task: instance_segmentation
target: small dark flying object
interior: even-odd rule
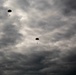
[[[34,39],[37,40],[39,40],[39,38]]]
[[[9,8],[8,12],[12,12],[11,8],[10,10]]]

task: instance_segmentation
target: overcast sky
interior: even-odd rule
[[[76,0],[0,0],[0,75],[76,75],[76,35]],[[8,10],[11,10],[11,12],[8,12]],[[39,38],[39,40],[36,40],[36,38]]]

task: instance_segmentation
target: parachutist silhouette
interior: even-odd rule
[[[39,38],[34,39],[37,40],[39,40]]]
[[[11,8],[10,10],[9,8],[8,12],[12,12]]]

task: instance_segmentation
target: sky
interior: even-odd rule
[[[76,75],[76,0],[0,0],[0,75]],[[11,10],[11,12],[8,12],[8,10]],[[38,40],[35,39],[38,38]]]

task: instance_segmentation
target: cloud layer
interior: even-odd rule
[[[76,50],[75,52],[76,48],[76,1],[74,0],[34,0],[10,0],[4,1],[6,0],[0,0],[0,75],[76,75]],[[11,13],[7,13],[8,9],[11,9],[12,11]],[[39,38],[39,40],[35,40],[35,38]]]

